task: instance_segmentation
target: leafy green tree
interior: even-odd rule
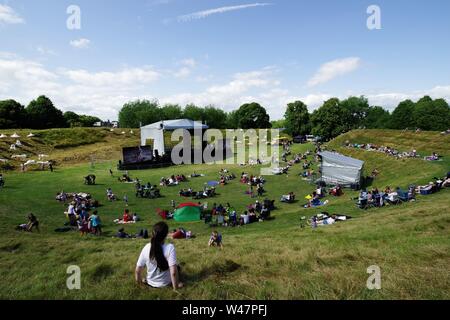
[[[247,129],[271,128],[270,118],[266,111],[267,110],[258,103],[252,102],[254,103],[245,104],[240,107],[237,111],[236,116],[238,124],[238,128]]]
[[[68,112],[64,112],[63,116],[68,127],[77,127],[78,125],[80,116],[74,112],[70,111],[66,111]]]
[[[448,103],[443,99],[432,100],[429,96],[425,96],[416,103],[413,113],[414,121],[417,127],[423,130],[429,130],[440,131],[447,130],[450,126],[450,109]]]
[[[79,118],[79,126],[84,127],[93,127],[95,123],[100,122],[101,122],[101,119],[97,117],[93,116],[85,115],[80,115]]]
[[[309,133],[311,129],[310,124],[310,115],[307,106],[301,101],[296,101],[287,105],[287,109],[284,116],[285,120],[285,125],[287,133],[293,136],[300,135],[305,135]]]
[[[391,129],[397,129],[414,128],[416,125],[414,117],[414,112],[415,106],[414,102],[408,99],[399,103],[399,104],[396,108],[392,113],[391,118],[390,125],[389,125]]]
[[[161,109],[162,119],[160,120],[166,120],[181,119],[183,116],[183,111],[181,107],[179,105],[175,104],[165,104]]]
[[[187,119],[190,119],[196,121],[203,121],[205,117],[204,113],[204,109],[194,105],[195,104],[190,104],[186,106],[183,113],[183,117]]]
[[[26,117],[25,108],[19,103],[14,100],[5,100],[0,102],[0,129],[19,128],[23,127]]]
[[[390,113],[386,110],[384,108],[377,106],[373,106],[375,107],[370,107],[367,113],[363,123],[365,128],[372,129],[384,129],[389,127],[390,120]]]
[[[350,97],[340,102],[340,106],[345,110],[344,114],[347,118],[345,121],[347,131],[353,129],[358,128],[364,125],[364,121],[369,111],[369,104],[367,98],[363,96],[359,97]]]
[[[66,123],[62,111],[56,108],[53,104],[51,100],[45,96],[40,96],[35,100],[31,101],[25,110],[27,114],[27,123],[30,128],[37,129],[58,128],[65,127]]]
[[[208,106],[204,108],[204,114],[203,119],[209,127],[209,128],[220,129],[226,129],[227,125],[227,116],[226,112],[221,109],[213,107],[214,106]]]
[[[237,129],[239,125],[238,120],[237,114],[237,110],[233,110],[227,114],[226,123],[226,128],[229,129]]]
[[[140,124],[143,126],[156,122],[160,121],[162,118],[161,111],[157,102],[155,101],[141,100],[137,100],[126,103],[122,108],[119,113],[119,122],[121,127],[138,128]]]
[[[286,120],[284,119],[279,119],[281,120],[277,120],[271,121],[272,128],[277,129],[286,128]]]
[[[311,116],[312,133],[321,137],[328,140],[348,131],[349,129],[347,122],[350,116],[348,109],[344,108],[341,104],[338,98],[332,98],[324,102],[324,103],[321,107],[313,112]]]

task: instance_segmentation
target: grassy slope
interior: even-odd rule
[[[39,154],[45,154],[50,156],[44,160],[55,160],[58,165],[71,165],[81,163],[85,163],[94,159],[97,161],[104,161],[110,159],[119,159],[121,156],[122,147],[136,145],[139,140],[139,130],[134,129],[134,133],[132,136],[129,129],[115,129],[112,133],[109,129],[101,128],[73,128],[69,129],[31,130],[0,130],[0,134],[6,134],[8,138],[0,139],[0,158],[11,160],[8,163],[19,169],[21,163],[10,159],[13,154],[26,154],[29,159],[37,160]],[[23,146],[15,151],[9,150],[11,144],[15,143],[16,140],[20,140]],[[9,136],[16,132],[21,137],[18,139],[14,139]],[[26,136],[32,131],[35,137],[29,138]],[[126,135],[121,134],[122,130],[126,132]]]
[[[158,200],[133,199],[133,185],[121,184],[107,174],[110,163],[102,163],[92,169],[87,164],[59,170],[53,174],[46,172],[13,173],[6,176],[8,188],[0,191],[0,298],[159,299],[181,299],[185,298],[208,299],[339,299],[450,298],[449,254],[450,250],[450,219],[448,208],[450,198],[448,190],[435,195],[419,198],[417,202],[363,212],[357,209],[349,199],[357,193],[347,191],[340,199],[329,198],[330,203],[324,210],[352,215],[355,219],[317,230],[300,229],[298,222],[301,215],[313,215],[317,209],[302,209],[299,203],[290,205],[278,204],[279,209],[274,212],[275,220],[239,228],[222,229],[226,248],[222,252],[205,247],[211,230],[201,223],[189,223],[182,225],[198,234],[196,239],[175,242],[179,260],[183,266],[187,287],[178,295],[169,289],[155,290],[141,290],[134,285],[132,275],[135,261],[146,240],[121,240],[109,238],[118,229],[110,222],[123,211],[123,202],[109,203],[104,201],[105,189],[110,185],[121,198],[126,192],[130,197],[130,207],[146,220],[126,230],[131,233],[142,227],[148,227],[158,220],[154,212],[156,207],[167,207],[171,199],[182,200],[177,196],[178,188],[165,188],[161,191],[165,197]],[[341,141],[382,143],[386,136],[377,131],[356,131],[329,143],[331,147],[365,160],[367,171],[377,166],[382,172],[375,182],[379,186],[405,186],[411,183],[427,183],[431,177],[443,175],[450,168],[448,142],[437,134],[428,134],[423,143],[416,147],[419,152],[429,153],[431,143],[437,143],[432,149],[445,154],[443,162],[431,163],[420,160],[394,160],[381,154],[340,148]],[[77,233],[55,234],[52,230],[64,223],[63,206],[53,200],[54,194],[63,188],[67,191],[89,191],[104,203],[99,212],[106,225],[104,238],[81,238]],[[142,181],[157,182],[160,177],[175,173],[189,174],[194,170],[206,173],[207,177],[194,179],[182,186],[200,188],[204,182],[217,179],[218,166],[183,166],[172,168],[134,172]],[[278,199],[281,194],[294,190],[300,200],[311,191],[311,186],[296,176],[302,170],[296,165],[287,176],[268,177],[267,189],[269,198]],[[244,195],[245,186],[236,181],[219,189],[219,197],[208,202],[230,202],[240,211],[253,200]],[[42,234],[22,234],[12,230],[30,210],[37,214],[42,224]],[[82,272],[82,291],[70,291],[65,288],[66,268],[72,264],[80,265]],[[365,289],[367,266],[378,264],[382,271],[382,291],[372,291]],[[96,173],[100,185],[87,187],[82,184],[82,176],[90,172]],[[387,136],[396,135],[401,142],[400,132],[388,132]],[[243,168],[227,166],[238,174]],[[296,145],[296,150],[302,151],[309,146]],[[402,142],[397,148],[409,147]],[[257,167],[246,171],[258,172]]]

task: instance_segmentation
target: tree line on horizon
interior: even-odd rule
[[[211,128],[221,129],[284,128],[286,132],[292,136],[312,134],[319,136],[327,140],[354,129],[362,128],[373,129],[395,129],[399,130],[419,128],[426,131],[443,131],[450,128],[450,107],[445,99],[433,99],[429,96],[425,96],[416,102],[409,100],[401,101],[392,113],[380,106],[370,106],[367,97],[362,96],[358,97],[352,97],[342,100],[335,98],[328,99],[316,110],[309,112],[308,106],[301,101],[296,101],[288,104],[283,119],[270,122],[270,118],[265,108],[256,102],[243,104],[239,109],[229,112],[210,106],[203,108],[190,103],[183,109],[180,105],[170,104],[160,106],[157,101],[139,100],[126,103],[119,113],[119,124],[124,127],[138,127],[164,120],[185,118],[205,123]]]
[[[102,121],[97,117],[86,115],[80,115],[71,111],[64,112],[55,107],[52,101],[45,96],[39,96],[37,99],[33,100],[25,107],[18,102],[12,99],[0,101],[0,129],[19,129],[23,128],[36,129],[66,128],[75,127],[92,127],[97,122]]]
[[[296,101],[288,104],[283,119],[271,122],[270,117],[264,107],[255,102],[244,104],[237,109],[230,112],[225,111],[212,105],[204,107],[189,104],[183,108],[177,104],[166,104],[161,106],[157,101],[141,100],[131,101],[125,104],[118,113],[120,127],[136,128],[160,121],[165,120],[187,118],[207,124],[211,128],[221,129],[284,128],[286,132],[292,136],[312,134],[319,136],[327,140],[354,129],[362,128],[373,129],[395,129],[399,130],[419,128],[426,131],[443,131],[450,128],[450,107],[445,99],[433,99],[429,96],[425,96],[417,101],[407,100],[400,102],[396,108],[391,112],[380,106],[370,106],[367,98],[363,96],[357,97],[353,96],[343,100],[336,98],[329,99],[313,112],[309,112],[308,106],[301,101]],[[26,107],[13,100],[0,101],[0,129],[19,128],[42,129],[76,127],[91,127],[101,119],[87,115],[79,115],[71,111],[63,112],[54,106],[51,100],[44,96],[40,96]]]

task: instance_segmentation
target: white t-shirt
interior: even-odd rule
[[[155,261],[150,261],[150,251],[151,245],[149,242],[143,249],[141,253],[137,262],[137,267],[147,267],[147,282],[150,286],[158,288],[163,287],[170,286],[172,282],[170,274],[170,266],[176,266],[177,262],[175,248],[173,244],[163,244],[163,253],[166,258],[168,262],[169,268],[168,270],[164,271],[159,270]]]

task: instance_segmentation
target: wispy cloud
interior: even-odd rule
[[[241,10],[250,8],[268,6],[273,4],[270,3],[254,3],[250,4],[246,4],[233,6],[227,6],[196,12],[184,15],[178,16],[177,21],[180,22],[188,22],[194,20],[206,18],[212,15],[216,14],[220,14],[228,12],[233,11]]]
[[[51,49],[47,48],[43,46],[39,46],[35,49],[42,55],[50,55],[54,56],[59,55],[56,52]]]
[[[25,20],[16,13],[12,8],[7,5],[0,4],[0,24],[20,24],[25,23]]]
[[[91,42],[89,39],[81,38],[83,39],[74,40],[70,41],[70,45],[73,47],[80,49],[83,49],[88,48]]]
[[[350,58],[339,59],[328,62],[322,65],[316,73],[308,82],[308,87],[313,87],[327,82],[337,77],[354,71],[359,68],[361,63],[361,59],[357,57],[348,57]]]

